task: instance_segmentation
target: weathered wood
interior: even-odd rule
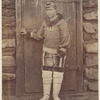
[[[39,30],[41,24],[43,20],[41,20],[41,6],[40,1],[38,5],[36,5],[34,0],[33,1],[31,0],[24,0],[23,7],[23,27],[27,29],[33,30],[34,29]]]
[[[33,47],[34,49],[33,45],[33,41],[29,39],[26,38],[24,42],[25,44],[24,48],[25,56],[25,92],[33,92],[34,86],[33,82],[34,84],[34,67],[36,66],[33,66],[34,62],[33,52],[34,53]]]
[[[33,41],[32,39],[25,38],[24,41],[24,53],[25,57],[24,55],[25,59],[24,57],[25,63],[25,77],[24,75],[25,79],[25,92],[29,93],[32,92],[41,92],[42,90],[42,85],[41,70],[41,61],[42,55],[40,54],[42,54],[41,50],[42,46],[41,48],[42,44],[40,40],[40,42]],[[25,0],[23,2],[22,9],[23,7],[23,27],[27,29],[32,31],[32,29],[34,29],[38,30],[40,28],[41,22],[41,13],[40,4],[38,5],[36,5],[34,1],[30,0],[29,1]],[[38,44],[38,48],[37,46]],[[37,86],[38,84],[38,88]]]
[[[62,92],[73,91],[77,91],[77,80],[76,82],[77,77],[76,68],[77,70],[76,59],[76,3],[67,3],[69,4],[64,4],[64,14],[65,12],[64,17],[65,18],[68,24],[69,29],[71,36],[71,41],[70,48],[68,48],[67,55],[67,66],[65,66],[65,70],[64,79],[62,87]]]
[[[63,2],[59,3],[60,2],[56,2],[57,8],[58,13],[61,13],[63,16],[64,12]]]
[[[24,59],[23,48],[24,50],[23,45],[23,38],[24,37],[20,36],[19,31],[21,29],[22,25],[22,21],[21,17],[23,16],[21,16],[22,10],[21,12],[22,9],[21,8],[22,4],[21,6],[22,2],[21,0],[16,0],[16,42],[17,40],[16,49],[16,94],[17,96],[21,96],[24,92]]]
[[[25,53],[25,92],[42,92],[42,81],[41,72],[42,58],[42,41],[34,41],[36,40],[26,38],[25,41],[24,51]]]
[[[77,91],[77,79],[76,81],[77,77],[77,73],[74,69],[74,71],[71,71],[65,70],[64,79],[62,84],[62,88],[61,92],[64,93],[66,93],[68,91]],[[70,77],[69,78],[69,76],[70,76]]]
[[[76,11],[77,17],[77,40],[76,38],[77,44],[77,48],[76,46],[77,50],[77,57],[76,55],[77,61],[77,66],[79,69],[78,73],[77,74],[77,78],[78,84],[77,82],[78,86],[77,84],[78,88],[78,91],[81,92],[83,91],[83,39],[82,28],[83,30],[82,25],[82,0],[80,0],[80,3],[77,3],[77,13]]]
[[[19,35],[19,31],[18,30],[22,27],[26,28],[26,29],[31,31],[34,29],[38,30],[40,27],[44,17],[45,17],[45,13],[44,6],[46,2],[44,0],[41,2],[40,0],[37,5],[36,2],[33,0],[25,0],[19,1],[21,0],[16,0],[16,9],[17,7],[16,15],[17,15],[16,19],[17,25],[17,47],[16,56],[17,60],[16,83],[16,91],[17,95],[22,95],[24,92],[28,94],[28,95],[31,93],[42,92],[42,87],[41,68],[42,50],[42,41],[38,41],[24,37]],[[81,69],[81,71],[77,71],[77,69],[82,67],[82,43],[82,34],[80,34],[82,29],[81,23],[82,17],[83,16],[79,16],[82,14],[80,8],[82,6],[79,0],[57,0],[56,3],[58,11],[64,15],[64,19],[67,21],[71,36],[71,44],[69,50],[68,48],[67,57],[67,63],[65,67],[64,82],[63,80],[62,88],[62,92],[68,92],[73,91],[75,92],[82,91],[82,87],[83,77],[82,78],[83,73]]]

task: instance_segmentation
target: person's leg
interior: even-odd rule
[[[61,86],[63,79],[63,74],[65,73],[61,72],[54,72],[53,79],[53,96],[54,100],[60,100],[59,95],[58,97],[61,87]]]
[[[50,71],[42,71],[43,85],[43,94],[44,96],[39,100],[49,100],[50,96],[51,85],[52,79],[52,72]]]

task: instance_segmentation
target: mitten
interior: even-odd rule
[[[66,49],[65,48],[61,48],[59,49],[58,50],[58,54],[62,57],[66,55]]]

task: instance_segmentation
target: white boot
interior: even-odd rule
[[[61,83],[57,84],[58,83],[53,83],[53,99],[56,100],[61,100],[58,95],[59,95],[59,94],[61,87]]]
[[[54,72],[53,79],[53,99],[56,100],[61,100],[58,95],[59,95],[59,93],[60,91],[63,78],[63,72]]]
[[[49,100],[50,96],[51,84],[49,84],[43,83],[43,93],[44,91],[43,95],[44,94],[42,98],[39,100]]]
[[[44,96],[39,100],[49,100],[50,96],[51,85],[52,77],[52,72],[48,71],[43,71],[42,75],[43,81],[43,92]]]

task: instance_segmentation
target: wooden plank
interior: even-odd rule
[[[79,69],[78,73],[77,74],[78,78],[77,76],[78,86],[77,84],[78,88],[78,92],[83,92],[83,67],[82,69],[83,65],[83,39],[82,28],[83,30],[82,25],[82,0],[80,0],[80,3],[77,3],[77,65]]]
[[[34,81],[34,74],[33,76],[34,72],[34,68],[33,63],[34,63],[33,52],[34,54],[33,47],[33,40],[31,39],[25,38],[24,44],[25,43],[24,49],[25,55],[25,92],[33,92],[33,88],[34,84],[33,85]]]
[[[65,70],[64,79],[62,84],[62,88],[61,92],[63,93],[64,91],[66,93],[68,91],[76,91],[77,87],[76,89],[77,83],[76,85],[77,81],[76,78],[77,80],[77,72],[75,70],[73,71],[74,70],[70,71],[72,70],[68,71],[70,70]],[[70,76],[70,77],[69,78],[69,76]]]
[[[24,84],[23,86],[24,82],[24,58],[23,49],[24,49],[23,45],[24,37],[20,38],[20,44],[17,48],[16,53],[17,53],[16,60],[16,67],[17,65],[16,74],[16,88],[17,86],[16,91],[17,95],[20,95],[24,93]]]
[[[25,63],[25,91],[26,93],[37,92],[41,92],[42,90],[42,83],[41,70],[41,66],[42,50],[42,43],[40,40],[39,42],[34,40],[34,41],[31,39],[25,38],[24,45],[25,43],[24,47]],[[24,26],[25,28],[32,31],[32,29],[34,29],[38,30],[40,28],[41,22],[41,12],[40,14],[41,8],[40,10],[41,5],[39,1],[38,5],[35,4],[35,0],[28,0],[30,1],[24,0],[23,8],[24,6],[23,13],[24,18],[23,16]],[[37,46],[38,44],[38,48]]]
[[[34,61],[34,65],[33,63],[34,69],[34,92],[42,92],[42,84],[43,86],[42,81],[42,72],[41,68],[42,62],[42,53],[43,43],[42,39],[41,41],[38,41],[34,40],[34,55],[33,53]]]
[[[63,15],[64,12],[63,7],[63,2],[59,3],[60,2],[56,2],[57,10],[57,12]]]
[[[24,53],[25,51],[25,92],[29,93],[32,92],[42,92],[42,79],[41,75],[42,77],[41,72],[42,74],[41,69],[42,61],[41,63],[42,59],[41,60],[42,56],[42,43],[39,41],[34,41],[36,40],[26,38],[25,41],[24,51],[25,49]]]
[[[25,0],[23,6],[24,7],[23,11],[23,15],[24,27],[27,29],[31,29],[29,30],[35,29],[39,29],[40,26],[42,21],[41,18],[41,5],[40,0],[36,6],[35,0]]]
[[[27,65],[29,64],[29,65],[31,64],[27,58],[29,58],[29,55],[27,54],[31,53],[31,55],[33,51],[31,49],[34,45],[32,47],[32,42],[28,41],[29,40],[24,39],[24,37],[19,35],[19,30],[23,27],[27,28],[25,25],[28,25],[30,27],[29,24],[28,24],[29,22],[30,24],[29,20],[28,20],[28,23],[27,23],[26,23],[27,21],[25,20],[28,19],[29,19],[33,20],[32,19],[33,16],[30,16],[27,15],[32,14],[30,13],[27,14],[25,11],[29,12],[30,10],[30,8],[29,9],[25,7],[31,7],[30,6],[30,2],[31,4],[30,0],[29,2],[25,2],[28,0],[24,1],[26,0],[21,0],[23,1],[16,1],[16,9],[17,9],[16,13],[17,17],[16,18],[17,22],[16,26],[17,32],[17,47],[16,56],[17,66],[16,77],[17,75],[16,84],[17,82],[16,87],[17,87],[16,90],[16,94],[17,96],[21,96],[25,91],[26,89],[26,92],[38,92],[42,91],[42,78],[40,77],[41,73],[41,71],[40,73],[41,68],[39,68],[37,73],[36,74],[35,70],[39,67],[41,66],[38,66],[41,63],[40,60],[38,60],[38,64],[37,62],[38,65],[35,66],[34,65],[33,63],[33,67],[37,67],[37,68],[32,68],[34,69],[33,72],[35,73],[32,73],[32,70],[29,69],[27,72],[25,71],[29,68],[27,67],[30,67],[31,69],[32,65],[30,66]],[[30,78],[27,74],[28,71],[28,74],[30,74],[30,70],[31,71],[32,79],[33,77],[32,81],[34,80],[33,84],[31,82],[30,79]],[[27,49],[27,52],[23,50],[26,50],[26,48],[29,49],[28,47],[31,42],[31,44],[30,53]],[[42,49],[37,48],[36,50],[38,51],[38,49],[40,50]],[[39,57],[37,56],[39,55],[34,56],[33,54],[33,57]],[[28,16],[26,19],[24,18],[26,17],[24,16]],[[36,16],[38,16],[38,14],[34,17],[37,18]],[[28,86],[27,85],[27,81],[28,83],[29,81]],[[29,6],[27,6],[28,3],[29,3]],[[38,26],[40,25],[38,22]],[[31,24],[31,28],[32,28],[32,24]],[[36,88],[37,86],[38,84],[38,88]],[[36,44],[38,43],[36,43],[35,46],[37,46]],[[30,30],[30,29],[29,27],[28,29]],[[37,53],[39,54],[37,51],[36,55]],[[39,59],[39,58],[38,58],[35,60]],[[35,21],[37,24],[36,20]],[[27,11],[28,9],[29,11]],[[40,45],[39,47],[41,47]],[[37,74],[37,78],[36,76]],[[25,81],[26,83],[24,83]],[[29,84],[31,83],[31,85]],[[25,86],[23,85],[25,84]],[[33,86],[32,88],[32,84]],[[25,5],[26,3],[26,6]],[[32,60],[31,61],[32,63]]]
[[[72,66],[72,68],[77,67],[76,64],[76,5],[74,3],[70,3],[66,5],[66,6],[68,10],[68,12],[65,12],[70,14],[67,14],[68,19],[70,17],[68,25],[70,26],[68,26],[70,31],[71,37],[71,41],[70,48],[68,48],[68,50],[67,57],[68,55],[67,62],[69,67],[71,68]],[[65,9],[66,9],[66,8],[65,7]],[[67,18],[66,17],[66,19],[67,19]],[[72,62],[73,62],[73,63],[72,64]]]
[[[65,70],[64,79],[62,86],[62,90],[63,92],[68,91],[77,91],[77,83],[76,79],[77,81],[77,77],[76,68],[77,70],[76,61],[76,3],[65,3],[64,6],[64,14],[65,12],[64,17],[66,20],[69,18],[68,25],[70,30],[71,38],[71,44],[69,50],[68,48],[67,57],[67,66],[65,66]]]
[[[17,40],[16,49],[16,94],[17,96],[21,96],[24,92],[24,84],[23,86],[24,82],[24,63],[23,48],[23,38],[20,36],[19,31],[22,26],[20,25],[22,25],[21,20],[21,8],[22,4],[21,6],[21,0],[16,0],[16,42]]]
[[[71,3],[63,3],[64,14],[63,12],[63,14],[64,18],[68,24],[69,29],[70,27],[69,28],[71,21],[70,23],[71,19],[71,11],[70,13],[71,5],[70,7]],[[71,30],[70,28],[69,31]]]
[[[22,13],[23,11],[22,17],[23,15],[23,23],[24,21],[23,25],[25,29],[29,29],[32,28],[32,20],[31,13],[30,13],[32,10],[31,5],[32,5],[30,1],[31,0],[24,0],[23,5],[22,4],[23,8],[22,6],[23,10]],[[29,5],[30,5],[30,6],[29,7]],[[33,10],[34,10],[34,9],[33,8]],[[35,14],[35,11],[34,12]]]

